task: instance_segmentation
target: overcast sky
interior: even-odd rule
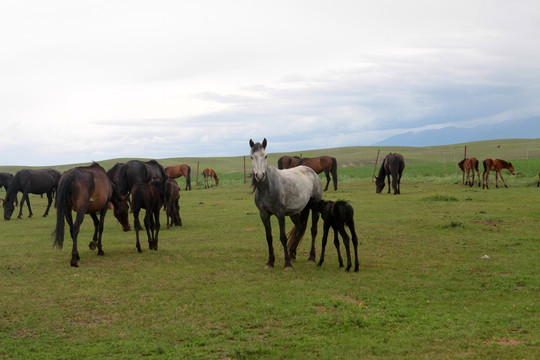
[[[540,116],[540,1],[475,0],[431,1],[296,0],[98,1],[44,1],[2,0],[0,7],[0,132],[0,165],[41,166],[89,162],[122,157],[152,158],[248,155],[250,139],[268,138],[268,152],[277,152],[372,144],[399,133],[451,126],[465,127]]]

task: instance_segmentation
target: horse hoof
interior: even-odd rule
[[[71,266],[74,267],[79,267],[78,262],[72,259],[70,263]]]
[[[274,267],[274,265],[272,264],[266,264],[265,267],[265,269],[273,269]]]
[[[289,271],[293,270],[293,269],[292,265],[288,265],[290,266],[286,266],[285,265],[284,270],[288,270]]]
[[[96,249],[97,245],[95,241],[91,241],[89,244],[90,251],[91,249],[92,251]]]
[[[308,264],[314,264],[315,262],[315,260],[311,258],[310,257],[307,261]]]
[[[359,272],[359,268],[357,267],[355,267],[354,272]]]
[[[98,253],[99,256],[104,256],[105,255],[103,251],[104,250],[99,250]]]

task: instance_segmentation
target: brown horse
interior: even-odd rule
[[[488,179],[490,170],[496,171],[495,175],[496,179],[495,184],[498,189],[498,175],[501,179],[505,187],[508,187],[502,175],[502,169],[506,169],[513,175],[515,175],[515,171],[513,166],[511,162],[508,162],[504,160],[498,159],[494,159],[488,158],[483,161],[484,171],[482,176],[483,184],[482,188],[490,189],[488,188],[489,183]]]
[[[209,188],[212,187],[212,177],[215,181],[215,185],[218,186],[219,182],[217,175],[214,170],[209,168],[205,168],[202,173],[203,177],[204,175],[205,188]],[[210,179],[210,186],[209,183],[209,177]]]
[[[179,177],[184,176],[186,180],[186,186],[185,190],[191,190],[191,169],[189,165],[185,164],[181,164],[179,165],[166,167],[165,170],[167,176],[171,179],[175,179]]]
[[[304,165],[302,166],[307,166],[314,170],[318,174],[324,171],[327,181],[324,191],[327,191],[330,181],[330,177],[329,173],[333,174],[332,175],[334,190],[337,190],[338,181],[337,172],[337,162],[336,158],[328,156],[319,156],[321,157],[309,158],[303,158],[298,162],[297,166]]]
[[[283,156],[278,159],[278,169],[288,169],[294,167],[298,165],[298,162],[302,159],[298,156],[292,156],[294,157],[287,156]]]
[[[478,175],[478,186],[481,187],[481,178],[479,172],[479,162],[475,157],[465,158],[457,164],[463,172],[462,184],[473,186],[475,179],[475,170]],[[469,175],[472,171],[472,179],[471,181]],[[465,174],[468,176],[465,182]]]
[[[54,238],[54,245],[59,248],[63,247],[65,219],[68,224],[73,242],[71,262],[71,266],[78,267],[79,254],[77,248],[77,239],[80,227],[84,219],[85,214],[90,214],[94,222],[95,229],[93,239],[89,246],[91,250],[98,248],[98,255],[104,255],[102,247],[102,235],[104,227],[104,219],[110,203],[114,205],[114,215],[121,223],[124,231],[129,231],[128,208],[125,199],[119,195],[115,187],[108,178],[105,171],[99,164],[95,162],[87,167],[77,167],[67,171],[61,176],[58,186],[55,206],[57,210],[56,228],[53,234]],[[71,211],[75,211],[77,215],[74,223]]]
[[[167,223],[168,230],[172,226],[182,226],[182,222],[179,211],[180,209],[179,203],[180,195],[180,190],[176,181],[172,179],[167,179],[165,186],[165,207]]]

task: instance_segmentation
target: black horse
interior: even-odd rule
[[[162,179],[164,182],[167,178],[164,168],[156,160],[152,160],[145,162],[137,160],[130,160],[118,169],[118,183],[119,193],[123,196],[129,195],[134,185],[140,183],[148,183],[153,179]]]
[[[376,192],[380,194],[385,186],[385,177],[389,178],[388,179],[388,193],[392,192],[391,191],[390,186],[391,183],[394,191],[394,195],[400,194],[400,183],[405,164],[403,156],[401,154],[393,153],[389,153],[384,159],[377,177],[376,178]],[[392,177],[392,182],[390,182],[390,177]]]
[[[348,202],[342,201],[337,202],[321,200],[313,205],[314,209],[320,212],[324,222],[324,231],[322,241],[322,247],[320,260],[317,266],[321,266],[324,261],[325,248],[330,227],[334,230],[334,243],[337,250],[340,268],[344,266],[340,251],[338,233],[341,234],[347,255],[347,266],[344,270],[349,271],[352,265],[349,242],[350,239],[344,227],[348,226],[351,233],[352,243],[354,248],[355,262],[354,272],[359,272],[358,247],[358,238],[355,231],[354,216],[354,209]]]
[[[7,173],[0,173],[0,189],[3,187],[5,190],[7,192],[10,184],[13,178],[13,174]]]
[[[133,186],[131,193],[134,218],[134,225],[136,233],[136,246],[139,253],[142,252],[139,239],[139,231],[143,229],[139,220],[139,214],[141,209],[145,209],[146,211],[144,222],[148,238],[149,246],[150,250],[158,250],[158,236],[160,228],[160,224],[159,217],[161,208],[164,204],[165,200],[165,179],[155,179],[147,183],[138,183]]]
[[[61,175],[58,171],[51,169],[46,169],[34,170],[24,169],[17,172],[13,178],[6,195],[6,198],[3,205],[4,209],[4,219],[9,221],[15,208],[14,205],[18,191],[23,193],[20,203],[20,210],[17,218],[22,218],[22,213],[24,202],[26,201],[29,212],[29,218],[33,215],[30,204],[29,197],[29,193],[36,194],[46,194],[48,199],[48,204],[43,217],[47,216],[52,203],[53,196],[56,190]]]

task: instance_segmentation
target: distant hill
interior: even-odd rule
[[[418,132],[408,132],[393,136],[377,143],[373,146],[413,146],[417,147],[445,145],[488,140],[505,139],[528,139],[540,137],[540,118],[532,118],[528,119],[507,121],[489,126],[484,125],[466,129],[453,127],[447,127],[436,130],[429,130]]]

